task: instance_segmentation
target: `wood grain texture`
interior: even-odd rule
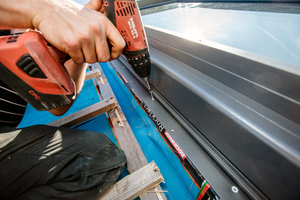
[[[123,127],[119,126],[118,119],[114,112],[108,112],[110,118],[111,118],[114,130],[117,137],[122,150],[125,152],[127,159],[127,167],[131,174],[144,166],[148,164],[148,162],[131,128],[121,108],[118,105],[118,112],[120,116],[123,121],[124,125]],[[108,81],[102,82],[100,78],[96,78],[99,85],[100,91],[104,99],[110,96],[115,96],[110,86]],[[157,193],[145,193],[139,197],[142,200],[165,200],[166,198],[164,194],[155,195]],[[92,65],[93,68],[98,68],[103,76],[100,76],[104,79],[106,78],[98,62]],[[158,184],[158,190],[161,190],[161,188]]]
[[[124,151],[126,155],[128,168],[131,173],[135,171],[148,164],[148,162],[142,151],[139,144],[136,139],[123,113],[121,108],[118,105],[118,112],[122,119],[123,118],[124,127],[120,127],[118,123],[117,124],[118,119],[114,112],[110,112],[108,113],[112,121],[113,126],[121,147]],[[114,96],[114,94],[110,86],[109,82],[104,82],[104,85],[97,77],[97,82],[98,82],[101,94],[104,98],[106,98],[110,96]],[[102,70],[99,64],[98,65],[98,66],[101,72]],[[102,73],[102,77],[106,77],[104,73]]]
[[[88,71],[85,76],[85,81],[96,77],[100,77],[101,75],[101,73],[99,69],[95,69],[91,71]]]
[[[111,186],[109,190],[101,197],[97,200],[113,200],[111,199],[118,200],[131,200],[141,195],[150,189],[156,186],[160,183],[164,181],[163,177],[160,172],[155,162],[150,163],[131,174],[123,178],[123,179]]]
[[[108,97],[108,98],[101,101],[81,110],[52,122],[47,125],[53,126],[64,127],[71,127],[78,124],[104,113],[113,109],[117,106],[117,102],[115,98],[116,97]]]

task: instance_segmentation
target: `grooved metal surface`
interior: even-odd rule
[[[224,181],[228,178],[238,185],[241,192],[252,199],[297,199],[300,195],[298,189],[300,177],[300,106],[299,79],[300,73],[300,14],[276,13],[281,9],[270,11],[266,3],[264,12],[240,10],[205,9],[201,3],[189,4],[166,5],[158,9],[154,8],[150,11],[145,10],[143,18],[150,47],[150,53],[153,65],[150,80],[155,92],[156,100],[162,103],[171,115],[185,131],[180,134],[174,136],[187,154],[193,155],[191,159],[200,173],[213,183],[213,187],[221,198],[230,199],[221,182],[215,182],[216,177],[210,172],[216,172],[218,168],[224,170],[220,180]],[[193,150],[197,148],[196,144],[210,156],[202,167],[198,162],[202,157],[193,154]],[[289,13],[289,9],[299,9],[299,4],[294,5],[289,4],[284,11]],[[206,166],[215,166],[209,170]],[[152,14],[153,9],[158,12]],[[155,104],[152,109],[157,109]],[[192,143],[193,147],[189,148]]]
[[[148,32],[149,42],[151,46],[180,61],[205,74],[239,92],[295,122],[300,124],[300,94],[296,88],[300,88],[299,74],[300,76],[299,67],[278,61],[237,49],[209,42],[195,42],[170,34],[166,33],[162,30],[158,30],[150,27],[146,27],[146,31]],[[284,107],[279,105],[287,105]]]
[[[299,195],[297,184],[300,177],[300,126],[296,123],[298,119],[290,115],[288,119],[279,113],[287,108],[283,105],[289,105],[289,101],[293,102],[297,96],[292,97],[284,104],[276,98],[281,92],[274,92],[275,98],[269,98],[265,96],[256,99],[251,96],[251,90],[239,91],[244,83],[248,81],[247,77],[237,76],[241,78],[232,84],[231,79],[225,78],[229,74],[237,77],[236,71],[224,70],[228,66],[226,61],[230,60],[231,67],[244,62],[245,69],[251,56],[253,63],[259,59],[262,71],[271,67],[275,62],[256,55],[239,54],[231,49],[218,48],[213,45],[197,43],[156,30],[149,27],[145,29],[148,35],[153,65],[150,82],[157,91],[182,115],[186,118],[187,122],[193,125],[198,132],[199,136],[204,136],[215,148],[229,162],[242,174],[269,198],[274,199],[290,198],[294,199]],[[274,110],[263,104],[268,103],[282,105]],[[279,76],[284,77],[285,71],[275,68]],[[289,91],[297,91],[298,86],[288,85]],[[248,87],[261,86],[250,81]],[[248,65],[250,71],[255,69],[255,65]],[[281,93],[289,94],[290,92],[282,89]],[[190,53],[196,48],[200,50],[196,53]],[[286,78],[286,83],[296,81]],[[297,104],[291,108],[300,109]],[[226,60],[222,54],[227,53]],[[297,77],[293,72],[289,75]],[[205,53],[202,49],[206,50],[210,53]],[[203,71],[203,65],[207,65]]]
[[[124,58],[122,63],[120,60],[113,61],[114,66],[121,72],[126,79],[133,87],[136,92],[153,112],[158,119],[163,125],[171,136],[185,153],[193,162],[193,164],[196,168],[205,178],[208,182],[222,199],[232,199],[232,200],[249,199],[250,198],[240,187],[237,183],[233,181],[223,169],[219,166],[215,162],[210,156],[195,140],[187,131],[186,127],[181,126],[178,120],[181,120],[176,117],[176,113],[171,113],[166,109],[168,106],[159,96],[158,94],[154,92],[155,101],[152,101],[149,93],[146,88],[146,83],[135,75],[133,71],[130,72],[130,65],[124,66]],[[232,186],[237,186],[241,190],[237,193],[233,193],[231,189]]]

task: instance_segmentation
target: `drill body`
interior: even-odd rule
[[[149,52],[147,39],[140,15],[138,6],[134,0],[104,0],[104,4],[107,16],[110,20],[116,27],[120,33],[123,37],[126,43],[126,47],[124,48],[123,53],[127,59],[129,63],[136,73],[142,78],[146,79],[148,86],[148,90],[150,87],[148,80],[150,73],[151,65]]]
[[[68,104],[74,101],[76,94],[75,85],[72,79],[63,65],[67,56],[68,55],[60,51],[45,41],[43,37],[39,32],[34,31],[30,31],[18,35],[0,36],[0,79],[29,103],[37,110],[48,110]]]
[[[21,96],[37,110],[48,110],[68,104],[74,101],[76,95],[75,84],[66,70],[63,65],[67,56],[65,53],[58,50],[53,46],[46,42],[41,34],[35,31],[31,31],[15,36],[4,36],[0,37],[0,69],[1,71],[0,78]],[[123,51],[129,63],[136,73],[147,82],[148,89],[152,96],[152,91],[149,83],[149,79],[151,66],[148,44],[145,32],[140,15],[138,6],[134,0],[104,0],[104,4],[107,16],[120,32],[126,42],[126,46]]]

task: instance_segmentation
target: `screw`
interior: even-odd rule
[[[232,186],[231,189],[234,193],[238,193],[238,188],[236,186]]]

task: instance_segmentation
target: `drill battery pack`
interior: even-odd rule
[[[47,110],[69,104],[75,99],[76,94],[75,85],[72,79],[63,65],[67,56],[65,53],[60,51],[45,41],[43,37],[39,32],[34,31],[30,31],[18,35],[0,36],[0,79],[16,92],[37,110]]]

